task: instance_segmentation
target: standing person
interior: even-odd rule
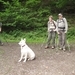
[[[65,50],[66,37],[67,29],[68,31],[68,26],[66,18],[65,19],[61,13],[59,14],[58,15],[59,20],[58,18],[57,22],[57,30],[59,42],[59,46],[60,48],[58,49]]]
[[[0,21],[0,34],[2,30],[2,23]],[[0,45],[3,45],[2,41],[0,39]]]
[[[56,23],[53,19],[53,16],[49,16],[48,27],[48,37],[47,46],[46,44],[45,49],[49,48],[49,46],[52,39],[52,49],[56,48],[55,47],[55,42],[56,30]]]

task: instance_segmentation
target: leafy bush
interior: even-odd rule
[[[11,0],[13,1],[8,0],[4,1],[5,0],[1,0],[0,3],[3,7],[3,8],[0,13],[1,20],[3,24],[3,29],[4,33],[3,31],[2,35],[6,35],[5,36],[8,40],[9,38],[15,40],[15,38],[20,39],[22,37],[27,37],[29,39],[34,40],[32,39],[36,40],[40,40],[44,41],[41,39],[44,39],[46,37],[47,33],[46,34],[47,29],[46,26],[47,28],[47,23],[49,15],[52,15],[54,16],[55,21],[57,18],[56,14],[62,9],[61,12],[65,10],[66,9],[63,9],[66,4],[70,4],[68,3],[73,2],[73,6],[75,2],[74,1],[74,0],[69,1],[61,0],[57,1],[51,0],[45,1],[47,0],[24,0],[26,1],[20,0]],[[67,35],[69,35],[66,37],[70,38],[72,36],[74,37],[75,35],[74,28],[72,28],[71,28],[68,33]],[[71,26],[72,25],[74,27],[75,22],[74,21],[73,19],[75,19],[74,17],[71,21],[69,18],[73,17],[71,16],[73,15],[69,16],[68,15],[69,26],[70,28]],[[68,8],[66,11],[69,10]],[[74,23],[72,24],[71,24],[70,23]],[[56,15],[54,15],[52,14],[54,14]]]
[[[15,29],[26,30],[33,30],[40,27],[47,27],[45,25],[48,19],[49,13],[50,15],[50,10],[48,10],[48,6],[46,9],[46,7],[42,8],[38,5],[42,2],[40,0],[36,1],[38,0],[30,0],[26,1],[25,5],[23,7],[21,4],[18,0],[13,0],[12,3],[8,2],[4,2],[3,0],[3,5],[4,3],[5,7],[7,7],[4,12],[0,12],[0,13],[2,20],[3,26],[5,30],[3,31],[7,31],[6,28],[6,27],[10,28],[11,26],[13,31],[14,29],[17,30]],[[9,32],[12,30],[8,29],[8,33]]]
[[[73,37],[71,38],[75,37],[75,28],[71,27],[73,28],[70,28],[68,32],[67,37],[69,38]]]

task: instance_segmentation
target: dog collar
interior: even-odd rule
[[[21,46],[24,47],[26,45]]]

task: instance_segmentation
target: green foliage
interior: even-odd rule
[[[2,34],[0,34],[0,39],[4,42],[8,42],[6,41],[11,42],[19,42],[21,38],[26,38],[27,40],[27,42],[32,43],[46,43],[47,42],[48,34],[47,29],[45,26],[44,28],[40,28],[32,31],[26,31],[18,30],[10,31],[9,34],[5,32],[2,32]],[[74,43],[75,39],[74,41],[75,37],[75,29],[73,28],[69,29],[69,30],[67,34],[67,39],[73,41]]]
[[[70,28],[67,35],[69,36],[67,36],[68,38],[75,37],[75,28],[73,27],[71,28]]]
[[[27,42],[31,42],[36,43],[34,42],[39,43],[41,43],[45,40],[47,39],[47,35],[46,31],[47,33],[47,28],[39,28],[41,29],[37,29],[32,31],[26,31],[18,30],[10,31],[9,34],[5,32],[2,32],[0,35],[0,39],[4,42],[8,42],[6,41],[11,42],[19,42],[21,38],[26,38],[27,40]]]
[[[73,13],[75,12],[75,10],[72,9],[75,9],[75,1],[73,0],[58,0],[56,3],[56,7],[59,12],[62,12]],[[62,10],[61,11],[61,9],[62,9]]]
[[[43,27],[45,27],[48,20],[48,16],[51,14],[53,13],[51,12],[56,12],[57,10],[57,13],[59,8],[60,12],[61,11],[65,10],[63,9],[65,5],[70,3],[70,2],[74,4],[73,1],[74,0],[68,0],[70,1],[64,0],[57,0],[59,1],[51,0],[46,1],[44,0],[45,1],[41,0],[36,1],[38,0],[34,0],[20,1],[19,3],[19,0],[12,0],[12,2],[8,0],[4,1],[5,0],[1,0],[0,2],[3,3],[3,4],[5,8],[4,12],[0,12],[0,15],[2,19],[3,26],[5,27],[8,26],[6,27],[11,27],[12,25],[12,31],[13,29],[13,28],[18,29],[25,30],[23,29],[28,30],[32,30],[36,28]],[[60,10],[61,8],[64,10]]]
[[[3,4],[6,3],[5,7],[6,6],[8,6],[5,10],[5,12],[1,12],[0,14],[2,19],[3,26],[5,27],[8,26],[6,27],[11,27],[12,25],[12,28],[24,30],[25,29],[26,30],[30,30],[28,29],[32,30],[40,27],[44,27],[47,25],[45,25],[48,19],[49,13],[50,15],[50,10],[46,9],[48,8],[42,8],[44,9],[40,8],[36,10],[35,6],[36,7],[38,8],[39,7],[38,4],[42,1],[38,0],[39,1],[35,0],[30,0],[26,1],[26,2],[25,6],[22,6],[20,2],[17,0],[18,1],[12,0],[12,3],[7,2],[3,2]]]
[[[26,3],[26,7],[30,8],[34,8],[33,9],[38,7],[39,3],[40,5],[41,0],[27,0]]]
[[[26,1],[20,0],[0,0],[0,6],[4,8],[1,9],[0,7],[1,11],[0,14],[1,20],[3,24],[3,31],[4,31],[3,33],[7,39],[12,40],[15,40],[15,37],[19,39],[19,38],[24,37],[26,37],[32,40],[32,39],[36,40],[40,40],[38,39],[42,40],[41,38],[46,36],[47,27],[47,23],[49,15],[53,15],[55,20],[57,19],[56,14],[60,12],[62,13],[62,12],[64,13],[69,11],[69,13],[71,12],[72,14],[73,10],[75,13],[75,5],[74,7],[75,1],[73,0],[57,0],[59,1],[53,0],[24,0]],[[71,36],[75,36],[74,34],[74,32],[75,34],[74,29],[72,31],[72,29],[70,30],[69,31],[67,35],[68,35],[68,39]],[[68,20],[70,25],[68,26],[71,27],[71,25],[74,26],[75,23],[74,20],[70,20],[69,18],[71,18],[72,17],[68,17],[69,20]],[[72,22],[73,24],[70,24]],[[10,39],[9,38],[10,36]],[[38,37],[40,38],[37,38]]]
[[[58,0],[56,3],[56,7],[59,8],[60,8],[64,7],[67,3],[69,1],[65,0]]]

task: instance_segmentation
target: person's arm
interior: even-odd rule
[[[2,29],[0,26],[0,33]]]
[[[55,30],[53,31],[57,31],[57,23],[58,22],[54,21],[55,26]]]
[[[65,23],[65,33],[67,33],[68,29],[68,24],[66,18],[63,18]]]
[[[49,20],[47,24],[48,28],[48,33],[49,31]]]

